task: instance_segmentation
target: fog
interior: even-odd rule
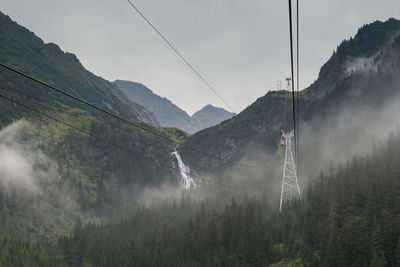
[[[324,106],[314,112],[312,116],[307,118],[301,117],[299,132],[300,154],[300,165],[298,166],[300,186],[303,192],[310,182],[316,179],[321,171],[328,172],[332,166],[334,169],[355,157],[366,156],[373,152],[374,145],[383,145],[389,137],[400,125],[400,91],[399,66],[395,63],[400,57],[398,50],[395,46],[396,37],[394,37],[375,54],[369,57],[348,58],[341,66],[343,74],[338,76],[336,94],[341,96],[328,105]],[[224,193],[215,194],[216,198],[227,195],[234,196],[247,195],[267,198],[271,203],[278,203],[283,172],[284,150],[278,146],[280,135],[276,135],[276,148],[269,151],[261,151],[256,144],[249,145],[248,153],[242,156],[241,163],[258,166],[254,168],[244,168],[240,166],[235,166],[226,170],[218,177],[211,177],[227,184],[242,188],[244,190],[221,189]],[[326,98],[336,97],[327,92]],[[318,88],[319,91],[326,88]]]
[[[329,117],[316,114],[312,120],[301,123],[300,140],[302,162],[300,168],[303,174],[303,185],[308,182],[309,176],[315,176],[320,170],[325,169],[332,163],[336,166],[349,160],[355,156],[363,156],[372,152],[373,145],[385,142],[389,136],[400,124],[400,117],[396,114],[400,114],[400,93],[399,67],[394,63],[399,57],[399,53],[393,45],[394,37],[375,55],[367,58],[362,57],[347,59],[342,70],[350,76],[345,78],[350,80],[343,82],[346,90],[342,101],[332,106],[328,107],[324,115],[329,115]]]
[[[9,192],[12,188],[23,189],[33,194],[42,194],[40,184],[47,182],[51,179],[52,173],[50,161],[40,152],[35,153],[30,149],[29,144],[22,145],[18,140],[20,137],[21,130],[29,125],[28,121],[20,120],[8,126],[0,131],[0,181],[5,189]]]
[[[74,222],[80,217],[87,221],[91,216],[82,212],[79,206],[74,199],[74,196],[70,189],[61,182],[61,176],[57,170],[57,165],[52,159],[47,156],[38,148],[37,143],[40,143],[42,138],[34,125],[26,120],[19,120],[3,128],[0,132],[0,194],[6,197],[6,202],[9,207],[13,207],[13,213],[24,216],[21,225],[3,229],[9,231],[18,231],[14,235],[22,237],[23,233],[18,227],[24,227],[24,224],[30,224],[30,227],[35,227],[35,231],[30,234],[30,238],[34,240],[41,237],[45,232],[49,239],[59,234],[69,232]],[[3,206],[6,204],[0,202]]]
[[[305,120],[303,116],[300,125],[300,151],[299,180],[301,190],[305,191],[310,181],[316,179],[321,170],[327,171],[332,164],[335,168],[356,156],[363,156],[372,152],[373,144],[382,144],[400,123],[400,96],[398,88],[400,87],[400,69],[398,65],[399,53],[393,47],[394,38],[376,54],[369,57],[348,58],[343,64],[340,79],[337,83],[343,94],[330,105],[321,107]],[[185,190],[179,186],[179,172],[174,173],[176,179],[156,186],[136,186],[134,174],[123,181],[131,181],[132,185],[117,184],[118,177],[103,177],[107,182],[111,193],[118,189],[118,195],[114,197],[115,203],[105,203],[104,213],[101,219],[105,222],[126,218],[138,207],[151,207],[161,204],[188,201],[209,201],[221,206],[235,198],[240,200],[250,197],[267,199],[274,207],[278,207],[284,160],[284,151],[279,145],[280,134],[276,135],[276,147],[268,151],[250,150],[242,158],[241,163],[258,166],[254,168],[234,166],[218,173],[200,173],[190,167],[194,179],[198,179],[200,187],[194,190]],[[67,183],[63,184],[54,159],[48,158],[34,143],[35,138],[40,139],[40,133],[34,130],[35,126],[22,119],[0,130],[0,185],[8,193],[15,190],[39,197],[36,204],[41,208],[49,204],[60,209],[52,212],[58,213],[52,216],[71,223],[79,217],[86,221],[100,218],[92,210],[83,210],[78,203],[76,183],[74,189],[69,188]],[[171,165],[177,167],[171,154]],[[331,96],[327,91],[326,98]],[[80,175],[76,171],[72,175]],[[165,151],[169,154],[174,151]],[[184,157],[182,162],[187,163]]]

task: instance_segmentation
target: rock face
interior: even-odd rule
[[[175,127],[183,130],[189,133],[194,133],[209,127],[216,125],[225,120],[232,118],[235,114],[227,111],[221,108],[218,108],[211,105],[207,105],[191,117],[186,112],[175,105],[169,100],[166,98],[161,97],[153,93],[149,88],[142,84],[129,81],[116,80],[113,84],[119,88],[130,100],[143,106],[154,114],[158,121],[160,121],[161,125],[167,127]]]

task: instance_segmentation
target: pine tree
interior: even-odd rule
[[[398,241],[396,251],[396,266],[400,266],[400,238],[398,238]]]
[[[384,254],[383,245],[383,240],[381,230],[381,228],[378,222],[374,219],[373,231],[371,237],[370,241],[371,253],[371,261],[370,266],[373,267],[381,267],[386,266],[386,262]]]

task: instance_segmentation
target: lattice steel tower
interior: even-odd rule
[[[292,141],[291,141],[294,136],[294,132],[293,130],[289,133],[285,133],[282,129],[282,137],[284,141],[285,151],[285,157],[283,173],[282,186],[281,191],[280,206],[279,208],[281,212],[283,202],[289,201],[295,197],[301,197],[297,176],[296,167],[294,161],[292,150]]]

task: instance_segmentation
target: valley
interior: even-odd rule
[[[296,166],[302,197],[283,203],[279,211],[279,203],[286,143],[281,143],[281,130],[292,131],[291,91],[271,90],[237,114],[209,105],[190,116],[169,100],[159,96],[142,84],[124,80],[108,81],[88,71],[74,54],[62,51],[58,45],[44,41],[0,12],[0,198],[0,266],[333,266],[400,266],[400,117],[396,115],[400,113],[400,21],[393,18],[383,22],[378,21],[362,26],[355,35],[339,44],[327,62],[323,65],[315,82],[298,92],[298,141],[293,148],[300,160]]]

